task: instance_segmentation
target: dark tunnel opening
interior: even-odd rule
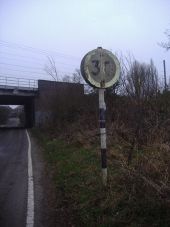
[[[35,120],[34,100],[34,98],[33,97],[15,96],[3,96],[3,98],[0,98],[0,129],[19,128],[31,128],[34,126]]]
[[[25,126],[25,113],[24,106],[22,105],[0,105],[0,128],[24,128]]]

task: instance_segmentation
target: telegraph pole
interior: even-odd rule
[[[166,73],[166,64],[165,60],[163,60],[163,64],[164,72],[164,90],[166,91],[167,90],[167,86]]]

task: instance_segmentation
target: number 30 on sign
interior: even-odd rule
[[[87,83],[94,87],[99,88],[106,88],[110,87],[114,84],[116,83],[119,78],[120,72],[120,65],[118,60],[116,56],[114,55],[109,51],[100,47],[87,53],[82,60],[81,65],[81,72],[83,77]]]

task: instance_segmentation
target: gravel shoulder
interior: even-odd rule
[[[41,147],[39,145],[37,140],[29,133],[31,138],[32,152],[33,169],[34,181],[34,191],[35,213],[35,227],[54,227],[61,226],[61,224],[60,220],[56,217],[55,200],[56,202],[55,190],[52,179],[52,174],[49,169],[43,157],[43,151]]]

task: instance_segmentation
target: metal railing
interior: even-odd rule
[[[0,87],[3,88],[9,88],[22,89],[37,90],[38,88],[38,84],[37,80],[31,79],[20,78],[10,77],[0,76]]]

